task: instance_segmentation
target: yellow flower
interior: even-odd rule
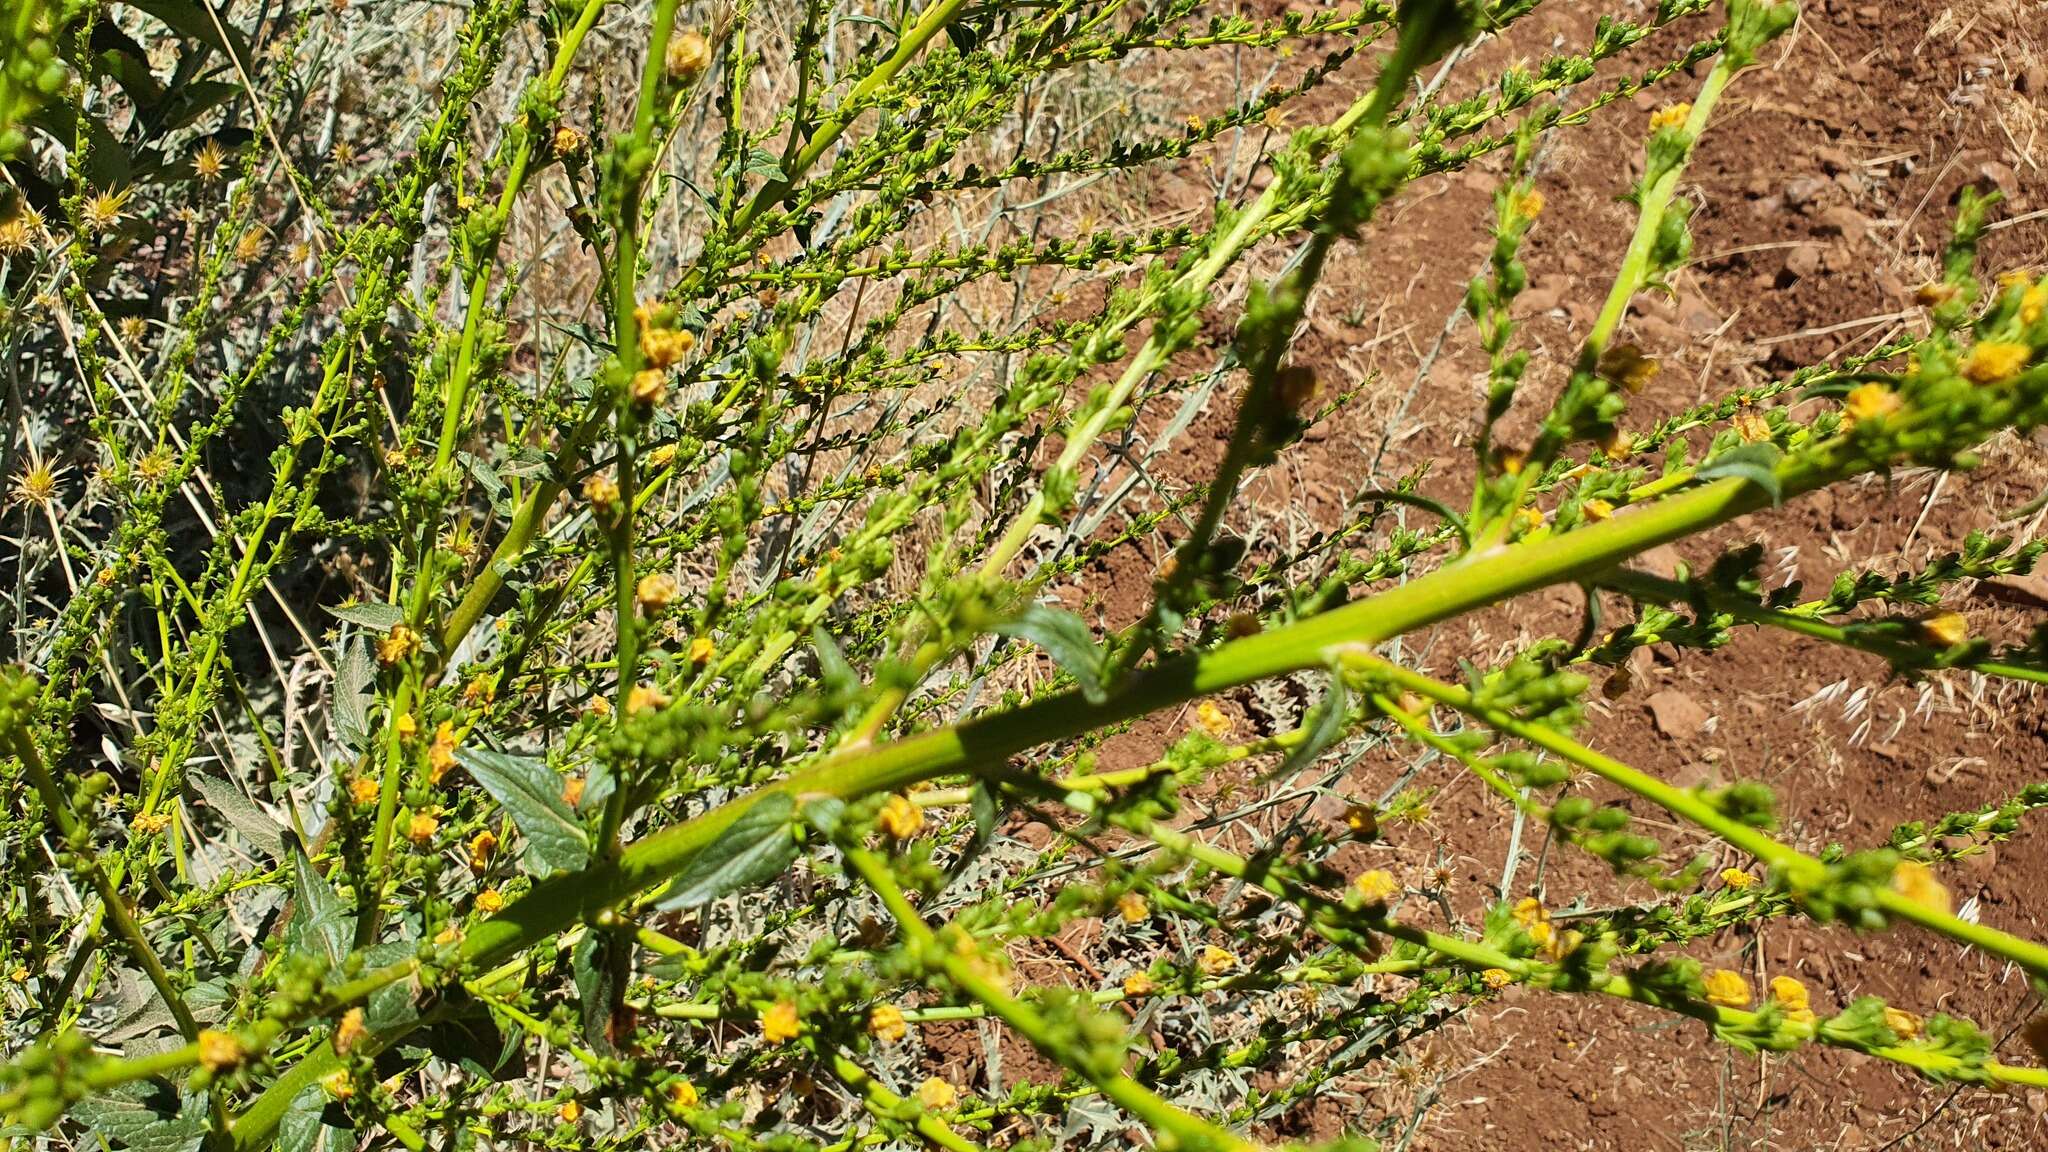
[[[200,1031],[197,1040],[199,1062],[207,1069],[216,1073],[232,1070],[240,1065],[247,1056],[242,1041],[232,1033],[210,1029]]]
[[[436,945],[445,946],[456,944],[462,939],[463,933],[458,926],[452,924],[445,927],[434,936],[433,941]]]
[[[1545,522],[1544,514],[1538,509],[1534,507],[1525,507],[1519,511],[1515,519],[1517,523],[1525,534],[1534,532],[1542,528]]]
[[[1922,617],[1917,623],[1922,637],[1929,643],[1942,648],[1949,648],[1965,642],[1969,637],[1968,619],[1961,613],[1952,611],[1941,611]]]
[[[1375,807],[1368,804],[1355,803],[1348,806],[1344,815],[1344,821],[1349,831],[1357,838],[1367,840],[1375,839],[1378,834],[1378,815]]]
[[[1230,718],[1212,701],[1204,700],[1197,706],[1196,717],[1197,725],[1211,736],[1220,739],[1229,735],[1233,727]]]
[[[558,156],[568,156],[582,151],[587,142],[585,135],[573,126],[561,123],[555,130],[551,142],[554,153]]]
[[[321,1079],[321,1085],[328,1097],[337,1101],[346,1101],[354,1095],[354,1084],[349,1071],[345,1068],[336,1070]]]
[[[430,812],[416,812],[410,817],[407,828],[407,837],[417,844],[422,844],[432,839],[438,829],[438,818]]]
[[[488,828],[478,832],[469,843],[469,862],[473,870],[481,872],[488,866],[491,857],[498,844],[498,836]]]
[[[671,1082],[668,1090],[668,1094],[671,1107],[677,1110],[687,1110],[696,1108],[700,1101],[700,1095],[693,1083],[686,1079],[679,1079]]]
[[[1144,897],[1134,892],[1126,892],[1120,896],[1117,902],[1117,909],[1120,916],[1126,923],[1137,924],[1147,919],[1150,914],[1149,904]]]
[[[1738,868],[1727,868],[1720,873],[1720,878],[1726,886],[1740,890],[1748,889],[1756,884],[1756,878],[1748,872]]]
[[[365,1022],[365,1011],[361,1006],[349,1008],[343,1015],[337,1025],[332,1038],[333,1047],[338,1054],[346,1055],[370,1035]]]
[[[1661,365],[1655,358],[1643,355],[1639,347],[1631,343],[1625,343],[1608,349],[1600,355],[1596,368],[1599,375],[1621,387],[1630,394],[1639,393],[1658,375]]]
[[[1733,420],[1734,427],[1745,443],[1757,443],[1772,440],[1772,433],[1768,423],[1762,415],[1752,408],[1745,407],[1738,410]]]
[[[1936,307],[1956,298],[1961,290],[1955,285],[1937,281],[1923,284],[1914,291],[1914,302],[1923,307]]]
[[[1892,888],[1909,901],[1945,915],[1951,911],[1950,893],[1927,866],[1916,861],[1907,860],[1898,863],[1892,878]]]
[[[674,78],[682,80],[692,79],[702,73],[710,63],[711,53],[710,47],[703,36],[694,30],[683,30],[675,35],[666,51],[665,62],[668,73]]]
[[[1843,402],[1844,414],[1852,421],[1861,421],[1889,416],[1898,412],[1904,403],[1897,393],[1879,383],[1871,382],[1857,386],[1846,395]]]
[[[1614,507],[1609,501],[1598,498],[1589,498],[1582,503],[1582,508],[1588,520],[1596,522],[1606,520],[1612,517],[1615,511]]]
[[[1728,969],[1716,969],[1707,973],[1703,980],[1707,1000],[1714,1005],[1731,1008],[1743,1008],[1751,1002],[1752,992],[1747,980],[1740,974]]]
[[[709,662],[715,654],[715,645],[712,639],[708,637],[700,636],[693,639],[688,649],[688,658],[692,664],[701,665]]]
[[[1665,106],[1653,112],[1650,118],[1651,131],[1680,128],[1685,124],[1692,111],[1692,105],[1686,101]]]
[[[1922,1021],[1918,1016],[1910,1012],[1887,1005],[1883,1011],[1885,1025],[1902,1040],[1910,1040],[1916,1038],[1922,1030]]]
[[[650,408],[663,406],[667,398],[667,372],[659,368],[650,368],[635,373],[629,386],[629,397],[634,404]]]
[[[679,363],[694,345],[694,336],[686,330],[655,326],[642,328],[639,339],[642,353],[648,365],[655,369],[665,369]]]
[[[1220,976],[1230,971],[1238,965],[1239,960],[1233,953],[1214,945],[1206,945],[1197,958],[1197,964],[1201,971],[1210,976]]]
[[[2031,355],[2031,349],[2024,343],[1998,341],[1982,341],[1972,346],[1962,365],[1963,374],[1972,381],[1981,384],[1991,384],[2010,379],[2024,369]]]
[[[418,728],[417,721],[409,712],[398,716],[394,724],[394,728],[401,739],[410,739],[417,734]]]
[[[573,1124],[579,1119],[583,1111],[578,1101],[572,1098],[561,1104],[557,1111],[559,1118],[564,1122]]]
[[[1514,213],[1522,218],[1533,220],[1541,214],[1546,204],[1544,194],[1539,190],[1531,189],[1518,197],[1513,206]]]
[[[457,763],[455,752],[457,742],[452,722],[444,721],[438,725],[428,753],[430,784],[438,785],[444,777]]]
[[[201,181],[209,183],[223,175],[226,167],[226,154],[215,139],[207,139],[193,156],[192,163],[193,172]]]
[[[1772,978],[1769,983],[1770,999],[1789,1012],[1807,1011],[1811,1007],[1808,991],[1802,982],[1792,977],[1780,975]]]
[[[420,636],[408,626],[402,623],[393,626],[387,634],[378,641],[376,654],[380,664],[386,667],[393,667],[421,650],[422,643]]]
[[[1633,452],[1633,438],[1628,434],[1616,428],[1600,440],[1599,446],[1604,456],[1611,460],[1617,461],[1625,458]]]
[[[572,775],[564,778],[562,800],[569,806],[574,807],[580,803],[586,784],[585,778],[580,775]]]
[[[350,780],[349,791],[352,801],[358,805],[365,806],[376,802],[380,794],[380,786],[376,779],[367,775],[359,775]]]
[[[907,1023],[901,1010],[892,1004],[881,1004],[872,1009],[868,1022],[868,1029],[871,1035],[886,1043],[893,1043],[902,1039],[907,1035]]]
[[[802,1029],[794,1001],[782,1000],[770,1006],[761,1016],[762,1035],[769,1043],[780,1044],[797,1037]]]
[[[465,684],[462,693],[464,703],[489,705],[495,698],[495,684],[490,674],[480,673]]]
[[[487,915],[494,914],[502,909],[506,903],[502,895],[496,888],[487,888],[478,893],[475,904],[477,909]]]
[[[902,794],[893,794],[885,800],[878,817],[878,823],[883,832],[892,839],[901,841],[911,839],[924,827],[923,811]]]
[[[669,697],[658,689],[650,686],[636,685],[628,693],[625,708],[628,716],[661,709],[671,702]]]
[[[1548,921],[1549,915],[1538,898],[1534,896],[1526,896],[1517,902],[1511,911],[1512,919],[1526,929]]]
[[[644,576],[637,582],[635,590],[637,600],[642,610],[651,613],[662,611],[672,602],[678,593],[678,582],[670,575],[663,573]]]
[[[949,1083],[937,1077],[929,1077],[919,1087],[916,1093],[920,1102],[926,1109],[941,1110],[951,1109],[957,1104],[959,1096],[958,1091]]]
[[[1488,988],[1498,990],[1514,982],[1515,976],[1507,970],[1499,968],[1488,968],[1481,973],[1481,979]]]
[[[2029,288],[2023,293],[2019,311],[2019,317],[2022,324],[2031,325],[2040,320],[2043,315],[2048,313],[2048,280]]]
[[[609,475],[602,473],[594,473],[587,478],[582,487],[582,493],[589,503],[602,507],[607,507],[617,502],[620,497],[620,490],[615,482]]]
[[[1136,972],[1127,977],[1123,982],[1122,989],[1125,995],[1133,998],[1148,996],[1156,990],[1156,983],[1146,972]]]
[[[1401,893],[1401,885],[1389,871],[1381,869],[1373,869],[1361,873],[1354,882],[1355,887],[1367,904],[1382,905]]]

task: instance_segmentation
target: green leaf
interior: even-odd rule
[[[573,871],[587,864],[591,854],[590,835],[563,797],[564,780],[541,759],[487,750],[466,748],[457,750],[457,759],[507,812],[523,836],[522,864],[535,876],[545,876],[557,871]]]
[[[358,752],[367,747],[370,732],[368,710],[372,697],[370,691],[375,675],[375,667],[367,640],[359,636],[352,639],[338,654],[332,725],[335,737],[343,746]]]
[[[1742,445],[1721,453],[1696,471],[1695,478],[1701,482],[1732,477],[1746,479],[1760,487],[1770,496],[1774,506],[1782,503],[1782,488],[1775,470],[1783,454],[1774,443],[1755,443]]]
[[[73,1117],[113,1145],[137,1152],[192,1152],[201,1146],[208,1128],[201,1108],[187,1112],[177,1094],[163,1082],[138,1081],[120,1084],[103,1093],[80,1100],[73,1108]]]
[[[295,874],[296,894],[292,917],[286,936],[287,948],[294,952],[314,955],[337,967],[347,958],[352,946],[352,918],[341,898],[313,864],[293,833],[281,831],[284,852],[290,857]]]
[[[292,1099],[279,1123],[277,1145],[279,1152],[350,1152],[356,1145],[355,1132],[346,1125],[346,1113],[330,1100],[324,1088],[317,1084],[308,1087]],[[329,1122],[330,1114],[336,1122]]]
[[[188,781],[210,807],[216,811],[230,827],[239,833],[256,849],[272,859],[282,861],[285,857],[282,826],[229,780],[198,773],[188,775]]]
[[[675,879],[667,896],[658,905],[663,910],[696,907],[743,888],[759,884],[780,874],[798,854],[798,845],[790,827],[796,804],[785,792],[771,792],[742,812],[714,842],[698,853]]]
[[[1348,695],[1341,675],[1331,673],[1324,695],[1304,718],[1305,739],[1293,748],[1267,779],[1284,777],[1310,765],[1342,735],[1348,708]]]
[[[1018,615],[994,626],[993,631],[1003,635],[1029,640],[1044,649],[1059,667],[1074,678],[1084,697],[1091,703],[1101,703],[1106,697],[1103,681],[1105,656],[1085,622],[1073,612],[1043,604],[1033,604]]]
[[[376,632],[386,632],[404,621],[404,611],[396,605],[383,603],[361,603],[357,604],[327,607],[327,611],[336,618]]]

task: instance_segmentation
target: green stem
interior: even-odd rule
[[[907,943],[972,999],[981,1003],[1045,1054],[1094,1084],[1108,1098],[1154,1129],[1162,1141],[1177,1147],[1232,1152],[1257,1152],[1259,1146],[1225,1129],[1187,1113],[1153,1093],[1122,1072],[1100,1067],[1100,1062],[1057,1029],[1034,1008],[1015,997],[968,958],[945,946],[912,906],[885,861],[868,850],[847,850],[846,860],[879,896],[900,927]]]

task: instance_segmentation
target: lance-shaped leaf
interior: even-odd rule
[[[1086,699],[1092,703],[1101,703],[1106,697],[1103,682],[1105,659],[1085,621],[1073,612],[1044,604],[1033,604],[1016,616],[995,625],[993,630],[1002,635],[1029,640],[1044,649],[1061,669],[1071,675]]]
[[[741,814],[677,876],[669,892],[659,905],[664,910],[699,906],[720,897],[763,882],[782,873],[798,853],[798,844],[791,827],[796,804],[786,793],[776,792],[767,794]]]
[[[591,845],[589,833],[564,797],[564,779],[548,767],[543,759],[481,749],[459,748],[456,758],[507,812],[520,832],[523,844],[522,864],[536,876],[579,869],[589,861]]]

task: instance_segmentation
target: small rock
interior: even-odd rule
[[[1824,147],[1816,150],[1815,157],[1828,174],[1837,174],[1852,170],[1854,162],[1845,150],[1834,147]]]
[[[2048,94],[2048,65],[2037,64],[2027,69],[2015,78],[2015,90],[2030,95]]]
[[[1639,554],[1633,562],[1633,566],[1667,579],[1675,578],[1678,567],[1684,563],[1683,558],[1676,548],[1669,544],[1663,544]]]
[[[1798,210],[1802,210],[1811,205],[1814,200],[1829,183],[1816,177],[1806,176],[1787,181],[1783,188],[1783,195],[1786,206]]]
[[[1684,693],[1674,689],[1666,689],[1651,696],[1647,701],[1654,723],[1661,733],[1675,741],[1689,741],[1700,733],[1708,719],[1708,714],[1704,708]]]
[[[2040,573],[2031,573],[2027,575],[2002,575],[1989,577],[1980,582],[1979,588],[1989,598],[2029,608],[2048,608],[2048,577]]]
[[[1820,215],[1816,231],[1824,235],[1839,235],[1852,242],[1860,241],[1868,233],[1869,225],[1867,219],[1853,209],[1844,205],[1827,209]]]
[[[1809,278],[1819,271],[1823,251],[1820,245],[1802,244],[1789,250],[1785,258],[1784,266],[1786,271],[1797,278],[1804,279]]]

